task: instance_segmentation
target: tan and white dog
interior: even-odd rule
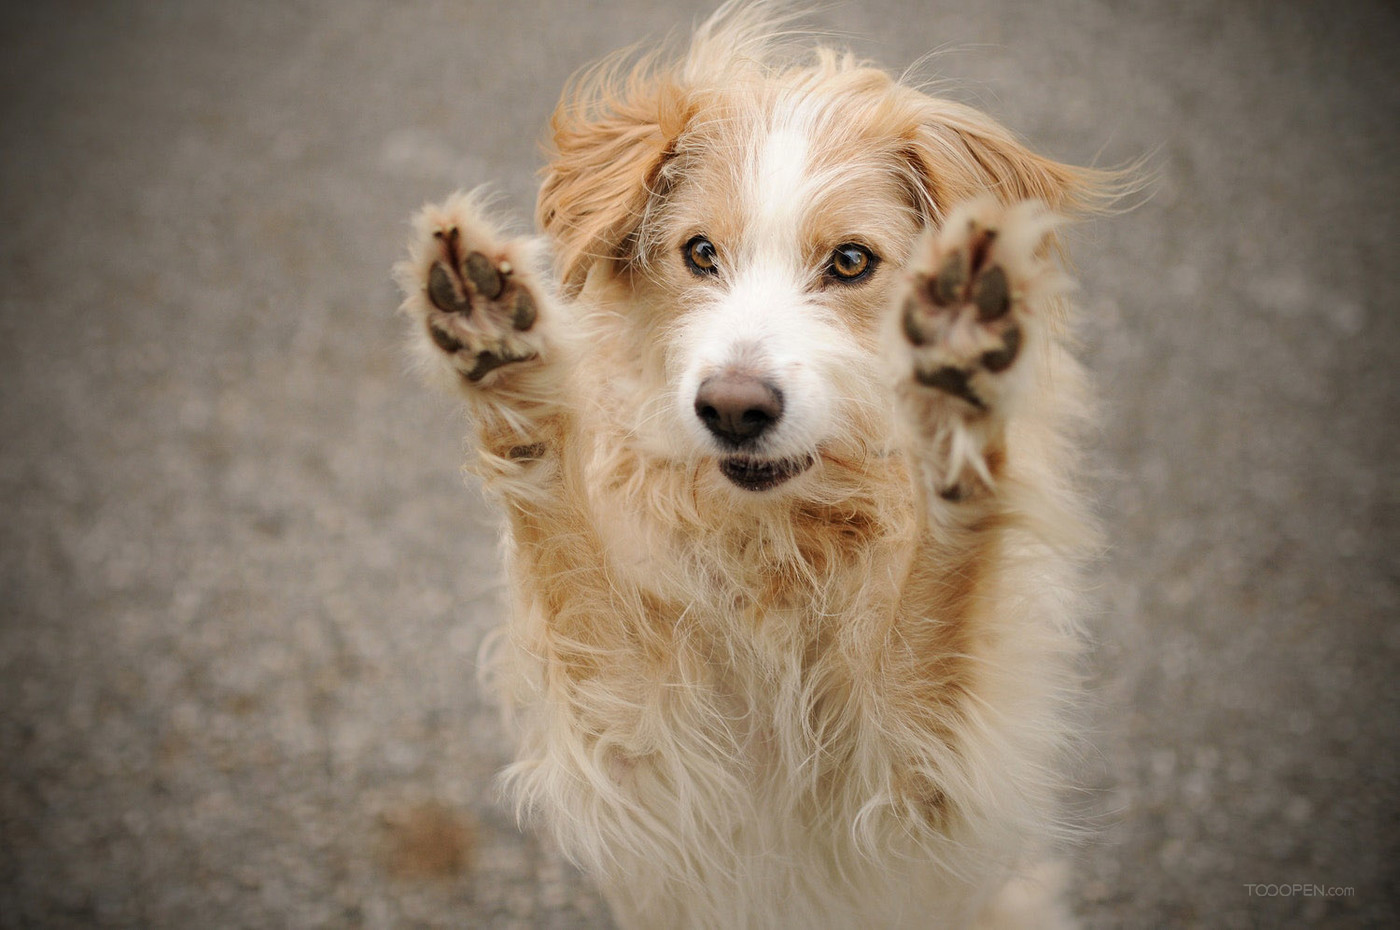
[[[492,659],[493,678],[522,732],[518,758],[504,776],[511,793],[601,885],[621,926],[636,928],[1060,927],[1070,922],[1044,863],[1065,826],[1057,811],[1078,650],[1076,561],[1095,536],[1074,480],[1075,429],[1087,410],[1081,372],[1064,348],[1069,311],[1053,233],[1059,217],[1106,205],[1122,176],[1060,164],[1034,154],[984,114],[906,86],[844,53],[804,46],[768,8],[729,3],[696,32],[687,54],[605,62],[571,84],[552,120],[553,145],[537,207],[544,238],[505,238],[475,195],[457,195],[420,213],[410,257],[397,268],[416,348],[429,375],[463,396],[477,437],[476,469],[503,505],[512,615]]]

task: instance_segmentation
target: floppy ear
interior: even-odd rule
[[[1056,212],[1101,212],[1122,192],[1122,179],[1117,172],[1071,166],[1034,154],[1011,133],[989,117],[966,105],[926,97],[909,134],[908,156],[920,187],[919,196],[932,221],[939,221],[957,204],[990,191],[1005,204],[1037,198]]]
[[[537,203],[537,222],[554,243],[564,293],[574,295],[581,289],[591,268],[601,260],[622,268],[634,256],[636,232],[649,198],[655,194],[661,169],[689,116],[684,94],[671,75],[661,73],[645,58],[622,77],[618,60],[608,61],[576,78],[564,94],[551,119],[553,147]]]

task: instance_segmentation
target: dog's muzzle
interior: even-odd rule
[[[771,432],[781,421],[784,409],[783,394],[777,386],[755,375],[730,370],[705,378],[696,392],[694,411],[707,430],[721,446],[733,451],[719,460],[719,469],[733,484],[745,490],[757,492],[775,488],[809,468],[815,461],[814,457],[772,458],[755,454],[760,439]]]

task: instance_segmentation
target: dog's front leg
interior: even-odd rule
[[[1079,368],[1064,347],[1066,278],[1054,262],[1056,217],[1035,201],[1005,206],[987,198],[964,205],[918,242],[888,322],[886,346],[895,362],[897,422],[924,504],[926,526],[904,596],[904,610],[877,683],[887,717],[906,722],[890,750],[896,808],[907,832],[931,834],[962,819],[1005,827],[987,832],[1025,845],[988,847],[987,884],[968,895],[982,910],[976,928],[1072,928],[1048,869],[1025,874],[996,892],[1007,866],[1017,875],[1037,859],[1056,802],[1052,772],[1061,727],[1062,663],[1077,650],[1064,611],[1075,599],[1070,572],[1055,547],[1024,544],[1031,538],[1078,546],[1093,537],[1072,493],[1073,426],[1085,407]],[[977,696],[960,709],[961,694]],[[969,759],[982,767],[969,773]]]
[[[1069,365],[1058,377],[1066,382],[1055,386],[1057,361],[1069,362],[1057,345],[1059,298],[1066,280],[1052,262],[1049,238],[1057,220],[1038,203],[1026,202],[1007,207],[987,198],[955,209],[940,229],[926,233],[917,245],[896,304],[887,341],[894,358],[904,444],[912,455],[933,522],[957,524],[979,519],[996,503],[1008,463],[1008,438],[1023,418],[1056,415],[1057,404],[1036,395],[1058,387],[1073,396],[1076,371]]]
[[[538,267],[543,259],[538,241],[526,238],[505,239],[485,216],[478,197],[458,193],[439,205],[427,205],[415,218],[415,238],[408,259],[396,266],[395,273],[405,295],[401,310],[413,320],[411,338],[428,380],[463,394],[477,430],[482,470],[487,478],[517,471],[516,463],[541,459],[557,445],[560,427],[561,373],[559,340],[555,336],[560,308]]]

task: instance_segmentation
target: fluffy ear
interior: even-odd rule
[[[649,198],[654,195],[661,168],[689,117],[685,96],[671,74],[655,69],[653,59],[645,59],[624,73],[616,58],[577,77],[566,90],[550,121],[553,144],[537,204],[537,222],[554,243],[564,292],[575,295],[582,287],[592,266],[601,261],[623,266],[633,257],[635,234]]]
[[[1123,173],[1071,166],[1034,154],[996,121],[968,106],[947,101],[925,98],[909,134],[908,156],[919,187],[919,199],[933,221],[939,221],[955,205],[989,191],[1005,203],[1038,198],[1056,212],[1101,212],[1124,192],[1126,185]]]

